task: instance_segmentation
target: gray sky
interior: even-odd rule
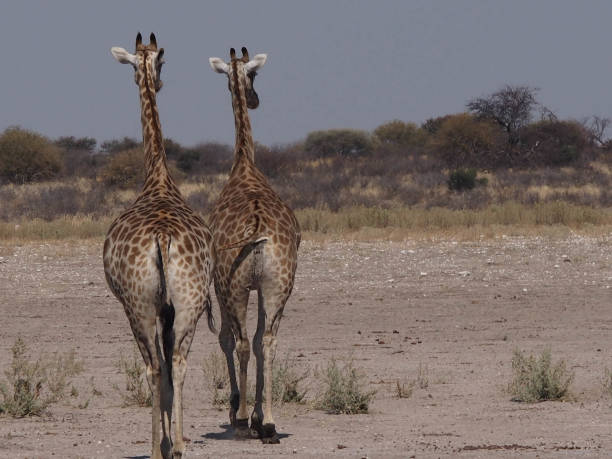
[[[234,136],[230,97],[224,76],[212,72],[207,61],[211,55],[228,60],[230,47],[247,46],[251,55],[266,52],[269,59],[254,83],[262,104],[251,115],[255,139],[269,145],[300,140],[311,130],[347,127],[370,130],[390,119],[421,122],[430,117],[462,111],[469,98],[490,93],[504,84],[525,84],[541,87],[540,100],[564,119],[595,115],[612,117],[612,50],[612,1],[525,0],[369,1],[326,0],[292,1],[184,1],[178,2],[106,0],[102,2],[23,0],[3,3],[0,18],[0,42],[2,46],[2,83],[0,87],[0,129],[17,124],[54,138],[62,135],[89,136],[101,141],[124,136],[141,137],[138,96],[131,67],[117,63],[109,53],[110,46],[121,46],[133,52],[136,33],[156,33],[159,46],[165,47],[164,88],[157,97],[164,134],[186,145],[213,140],[233,144]]]

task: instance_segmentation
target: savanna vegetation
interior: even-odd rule
[[[475,225],[540,225],[561,224],[575,227],[612,224],[612,144],[605,135],[611,120],[598,117],[563,121],[537,101],[538,89],[525,86],[506,86],[492,94],[467,101],[466,112],[435,117],[420,124],[398,120],[386,122],[370,132],[351,129],[336,129],[311,132],[302,141],[284,145],[256,145],[256,163],[285,201],[295,210],[305,231],[340,232],[368,227],[392,227],[429,230]],[[102,236],[111,218],[133,201],[143,181],[142,143],[132,138],[114,139],[99,143],[93,138],[61,137],[53,140],[21,127],[7,128],[0,137],[0,237],[46,238]],[[188,147],[168,138],[164,141],[171,170],[190,206],[207,215],[225,180],[232,162],[232,147],[210,142]]]

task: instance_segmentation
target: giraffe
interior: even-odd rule
[[[103,257],[106,280],[113,293],[123,305],[136,341],[145,362],[148,383],[152,393],[152,458],[181,457],[185,447],[183,433],[182,393],[187,366],[186,361],[198,319],[205,310],[209,327],[214,332],[209,291],[214,263],[214,252],[211,233],[205,222],[187,206],[168,170],[156,100],[156,92],[161,89],[160,71],[163,63],[164,48],[158,50],[155,35],[151,33],[149,45],[143,45],[140,32],[136,40],[136,54],[130,54],[124,48],[113,47],[110,52],[120,63],[133,65],[140,97],[146,179],[142,190],[134,203],[115,220],[110,227],[104,244]],[[174,417],[174,444],[169,432]]]
[[[231,387],[230,420],[238,436],[257,436],[265,443],[279,443],[271,408],[272,369],[277,343],[276,336],[284,307],[292,291],[297,263],[297,253],[301,238],[299,225],[292,211],[273,190],[264,176],[254,164],[254,147],[248,110],[258,108],[259,98],[252,85],[257,71],[264,65],[267,56],[259,53],[250,61],[247,49],[242,47],[242,58],[237,58],[234,48],[230,50],[231,61],[227,63],[218,58],[209,58],[212,69],[219,73],[225,73],[228,77],[235,123],[235,147],[233,163],[228,180],[221,192],[210,219],[217,259],[214,275],[214,283],[221,313],[220,345],[226,357]],[[252,347],[256,358],[256,398],[249,430],[246,399],[248,362],[250,357],[246,318],[250,290],[258,291],[258,319]],[[237,387],[233,353],[235,348],[239,362],[239,387]]]

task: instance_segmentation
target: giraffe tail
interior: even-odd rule
[[[174,338],[173,327],[175,312],[170,295],[167,287],[169,259],[170,235],[161,233],[157,235],[158,260],[157,261],[160,274],[160,302],[157,312],[156,324],[160,350],[162,350],[167,369],[167,374],[171,381],[172,356],[174,344]]]
[[[158,266],[160,273],[160,295],[163,304],[171,304],[171,302],[167,286],[169,259],[170,236],[166,234],[161,233],[157,235],[158,261]]]
[[[206,298],[204,308],[207,318],[207,322],[209,330],[214,334],[217,334],[217,331],[215,325],[214,317],[212,311],[212,302],[209,294]]]

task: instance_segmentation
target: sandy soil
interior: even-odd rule
[[[236,441],[227,425],[227,413],[213,408],[205,380],[202,361],[219,346],[202,321],[190,353],[185,405],[187,457],[305,456],[326,457],[612,457],[612,400],[603,391],[604,368],[612,368],[612,235],[601,238],[574,236],[553,239],[504,237],[478,242],[433,242],[315,243],[306,241],[301,249],[296,286],[280,327],[278,357],[292,353],[303,367],[316,368],[326,364],[331,357],[352,356],[356,365],[364,371],[369,387],[377,391],[369,415],[330,415],[306,406],[287,405],[275,409],[277,428],[282,435],[280,445],[262,445],[258,440]],[[22,419],[0,418],[0,457],[14,458],[81,457],[146,457],[150,452],[150,416],[148,408],[122,408],[121,396],[112,386],[125,384],[116,367],[120,353],[132,350],[132,336],[122,309],[106,288],[102,267],[100,243],[35,244],[0,247],[0,368],[8,365],[12,343],[21,335],[30,345],[33,355],[74,349],[85,364],[85,371],[74,380],[80,396],[53,406],[46,416]],[[574,373],[573,401],[524,404],[512,402],[504,390],[510,380],[512,351],[517,348],[536,353],[550,347],[554,359],[564,358]],[[396,398],[396,381],[416,380],[420,366],[427,388],[416,388],[411,398]],[[79,408],[94,387],[102,394],[94,396],[86,408]],[[316,379],[309,380],[310,394],[317,393]]]

